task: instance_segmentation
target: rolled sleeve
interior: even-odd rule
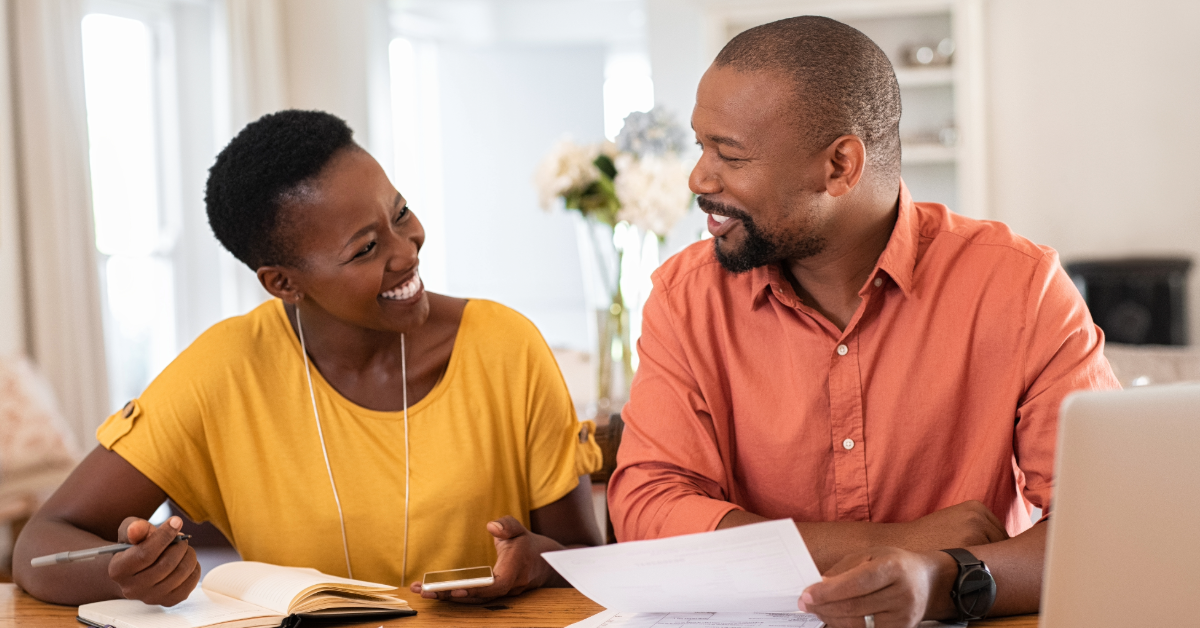
[[[1045,512],[1049,512],[1054,482],[1053,474],[1060,407],[1065,397],[1073,391],[1115,389],[1120,387],[1103,352],[1103,333],[1094,323],[1081,296],[1060,265],[1056,254],[1050,252],[1038,264],[1026,314],[1026,337],[1024,369],[1025,392],[1017,409],[1017,423],[1014,435],[1014,451],[1017,463],[1025,478],[1025,498]]]
[[[656,285],[644,308],[642,334],[638,343],[640,366],[633,382],[630,400],[623,410],[623,419],[626,425],[617,459],[618,465],[609,483],[608,496],[614,530],[619,541],[659,538],[713,530],[727,513],[740,507],[728,501],[730,473],[722,456],[712,420],[682,344],[678,339],[670,302],[670,291]]]

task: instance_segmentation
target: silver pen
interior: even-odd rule
[[[119,543],[100,547],[82,550],[61,552],[32,559],[31,566],[36,567],[90,560],[102,555],[117,553],[135,546],[134,544]],[[178,534],[173,543],[189,540],[192,536],[185,534]]]

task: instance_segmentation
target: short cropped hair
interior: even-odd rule
[[[280,212],[288,195],[296,192],[300,186],[318,176],[335,155],[344,150],[357,147],[352,138],[353,132],[342,118],[320,111],[285,110],[265,115],[242,129],[219,154],[209,172],[205,200],[209,223],[217,239],[239,260],[254,270],[266,265],[297,264],[291,241],[280,233]]]
[[[714,67],[727,66],[739,71],[775,73],[791,79],[796,87],[796,118],[805,139],[814,150],[826,147],[836,138],[845,135],[856,135],[865,143],[869,162],[887,176],[898,176],[900,164],[899,122],[901,115],[901,96],[893,68],[885,53],[863,33],[850,26],[826,17],[800,16],[781,20],[752,28],[734,37],[717,56]]]

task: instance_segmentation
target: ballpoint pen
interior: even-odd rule
[[[82,550],[61,552],[32,559],[31,566],[36,567],[90,560],[102,555],[120,552],[135,546],[127,543],[119,543],[100,547]],[[190,540],[190,535],[184,534],[179,534],[172,543]]]

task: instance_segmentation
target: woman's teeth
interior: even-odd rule
[[[382,298],[393,300],[405,300],[414,296],[422,288],[422,283],[418,274],[414,274],[412,279],[399,287],[387,292],[380,294]]]
[[[729,220],[729,216],[723,216],[712,214],[710,215],[716,223],[721,224]]]

